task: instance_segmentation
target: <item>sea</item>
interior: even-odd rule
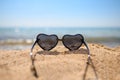
[[[48,35],[52,34],[56,34],[60,39],[66,34],[70,34],[73,35],[78,34],[82,34],[84,37],[86,42],[89,43],[95,43],[102,44],[106,46],[114,48],[115,47],[120,46],[120,27],[0,27],[0,49],[11,50],[11,49],[13,50],[17,50],[30,49],[35,40],[37,35],[41,33],[48,34]]]

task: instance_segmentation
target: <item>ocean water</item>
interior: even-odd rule
[[[102,27],[0,27],[0,49],[23,49],[30,48],[32,43],[33,43],[36,37],[39,33],[51,34],[55,34],[58,35],[59,38],[62,38],[63,35],[68,34],[73,34],[71,35],[78,34],[82,34],[85,38],[86,41],[90,43],[98,43],[103,44],[109,47],[113,47],[120,46],[120,27],[104,27],[106,28]]]

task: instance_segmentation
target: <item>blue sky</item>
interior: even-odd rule
[[[58,27],[62,26],[63,27],[73,26],[82,27],[108,27],[115,26],[119,27],[120,25],[120,0],[0,0],[0,26],[4,27],[5,26],[17,26],[19,27],[24,26],[28,27],[41,26],[41,27],[45,26],[50,27],[48,26]]]

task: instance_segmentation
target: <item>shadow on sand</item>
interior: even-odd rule
[[[34,62],[35,64],[35,58],[37,54],[42,55],[40,54],[45,55],[57,55],[61,54],[61,52],[53,51],[38,51],[35,55],[31,57],[32,64],[31,69],[32,72],[35,77],[37,78],[40,76],[38,75]],[[91,58],[89,56],[89,62],[86,63],[86,66],[84,71],[83,78],[82,80],[86,80],[86,75],[89,67],[91,66],[94,72],[96,79],[94,80],[98,80],[98,77],[96,72],[95,67],[93,63]],[[88,54],[88,51],[85,49],[78,49],[80,50],[70,51],[65,51],[63,55],[65,54]],[[78,52],[79,52],[80,53],[78,53]],[[87,58],[87,60],[88,60],[88,59]]]

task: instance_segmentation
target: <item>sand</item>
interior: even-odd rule
[[[0,50],[0,80],[97,80],[96,77],[99,80],[120,80],[120,47],[113,48],[109,48],[103,45],[99,44],[91,44],[87,45],[89,46],[91,54],[91,57],[92,63],[88,64],[86,64],[87,60],[87,51],[84,47],[83,45],[79,50],[73,51],[69,51],[64,47],[61,45],[58,46],[51,51],[47,52],[48,51],[42,51],[37,47],[35,47],[34,52],[34,53],[37,52],[37,54],[35,58],[34,64],[37,72],[38,78],[36,78],[33,74],[31,70],[31,60],[29,54],[30,50]]]

